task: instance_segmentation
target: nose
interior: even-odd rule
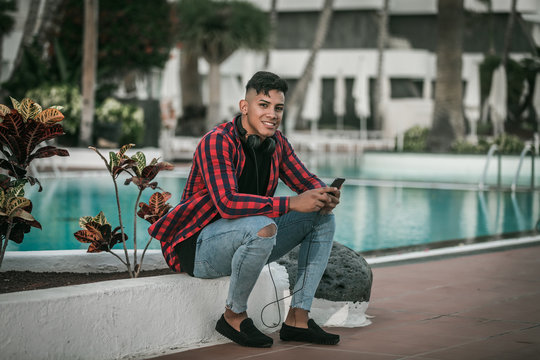
[[[276,110],[277,109],[271,108],[270,107],[266,115],[272,119],[276,119],[278,116],[278,114]]]

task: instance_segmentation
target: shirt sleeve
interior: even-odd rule
[[[280,178],[287,186],[298,194],[308,190],[327,186],[326,184],[308,170],[307,169],[297,156],[292,146],[285,137],[281,136],[283,147],[282,154],[282,160],[280,163]]]
[[[222,217],[228,219],[257,215],[265,215],[271,217],[277,217],[286,213],[288,208],[289,197],[268,197],[239,193],[236,175],[236,168],[233,160],[234,152],[236,151],[234,143],[221,133],[217,132],[209,133],[201,142],[196,157],[200,165],[200,169],[203,179],[214,204]]]

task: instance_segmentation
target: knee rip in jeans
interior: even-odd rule
[[[260,237],[264,237],[266,238],[271,237],[275,235],[277,231],[277,228],[275,224],[270,224],[259,230],[260,231],[256,234]]]

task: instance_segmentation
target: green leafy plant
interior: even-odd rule
[[[20,102],[12,98],[13,110],[5,105],[0,105],[0,152],[3,158],[0,159],[0,169],[4,169],[8,174],[0,174],[0,238],[1,242],[0,255],[0,267],[9,240],[19,243],[23,242],[24,234],[29,232],[32,227],[41,229],[40,223],[31,216],[32,202],[24,196],[24,187],[26,183],[39,185],[38,191],[42,191],[42,187],[38,179],[28,174],[28,168],[33,160],[54,156],[69,156],[68,151],[54,146],[47,146],[39,147],[44,141],[53,139],[63,134],[63,128],[60,122],[65,118],[58,107],[51,107],[44,110],[39,104],[28,98],[24,99]]]
[[[121,143],[131,143],[140,141],[142,137],[144,125],[144,114],[142,109],[134,105],[123,103],[113,98],[108,97],[96,110],[97,127],[106,128],[110,126],[116,126],[118,130],[112,131],[113,134],[118,135],[117,138],[108,138],[108,140]],[[105,134],[105,131],[100,132]]]
[[[149,204],[139,203],[143,191],[148,188],[157,189],[159,184],[154,180],[158,173],[163,170],[172,170],[175,166],[166,162],[161,162],[154,158],[147,165],[144,153],[138,151],[131,158],[125,154],[135,144],[128,144],[121,147],[118,152],[109,152],[109,161],[104,157],[97,148],[91,147],[102,159],[113,181],[120,225],[111,232],[112,227],[106,220],[102,212],[95,217],[82,217],[79,222],[83,230],[75,233],[75,237],[82,242],[91,243],[88,252],[96,252],[107,251],[119,258],[111,249],[116,243],[123,242],[125,260],[120,259],[126,267],[130,277],[138,277],[142,267],[144,256],[152,238],[148,240],[139,263],[137,256],[137,228],[136,219],[137,215],[150,222],[154,222],[168,211],[170,205],[165,203],[170,197],[170,193],[156,193],[151,196]],[[124,185],[135,184],[139,189],[135,204],[133,218],[134,216],[133,242],[134,246],[133,259],[133,270],[127,250],[125,231],[122,218],[117,179],[122,172],[128,174],[128,178],[124,181]]]
[[[500,153],[506,155],[513,155],[520,154],[526,144],[518,137],[514,135],[503,134],[494,139],[490,139],[483,137],[479,138],[478,143],[474,144],[464,140],[458,140],[452,144],[451,151],[455,153],[464,154],[486,154],[491,146],[491,145],[496,144]]]
[[[46,85],[26,91],[26,97],[33,99],[44,106],[51,106],[55,104],[63,104],[63,113],[66,117],[62,123],[65,133],[75,136],[77,133],[81,116],[81,111],[82,97],[78,86],[67,84],[62,84],[58,85]]]
[[[414,126],[406,131],[404,134],[403,150],[413,152],[421,152],[427,150],[427,139],[429,132],[429,128],[418,126]]]

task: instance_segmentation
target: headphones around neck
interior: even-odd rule
[[[262,151],[265,155],[270,155],[274,152],[276,147],[276,143],[273,137],[268,137],[262,142],[259,136],[254,134],[247,135],[247,131],[243,128],[241,121],[241,116],[237,116],[235,120],[235,124],[239,134],[242,142],[250,149]]]

